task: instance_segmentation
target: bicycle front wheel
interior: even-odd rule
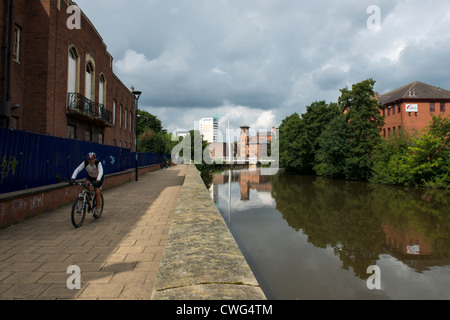
[[[85,218],[86,212],[86,205],[83,200],[83,198],[77,198],[73,204],[72,208],[71,217],[72,223],[75,228],[79,228],[83,223]]]

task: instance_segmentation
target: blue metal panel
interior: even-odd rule
[[[128,149],[103,145],[95,143],[61,138],[21,131],[0,128],[0,193],[4,193],[47,185],[69,180],[73,172],[86,158],[87,153],[95,152],[103,167],[105,174],[118,172],[135,167],[135,154]],[[162,163],[164,157],[154,153],[139,153],[139,166],[145,166]],[[87,176],[85,172],[81,172],[76,178],[82,178]]]

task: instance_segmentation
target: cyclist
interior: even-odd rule
[[[86,169],[88,176],[87,181],[91,182],[92,185],[95,189],[96,203],[96,207],[93,212],[94,216],[98,216],[100,201],[100,194],[102,186],[104,180],[103,169],[102,165],[100,161],[96,159],[96,155],[93,151],[87,154],[87,160],[82,162],[74,171],[69,184],[73,185],[78,174],[84,169]],[[92,191],[92,188],[89,189]]]

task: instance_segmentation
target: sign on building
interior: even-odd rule
[[[418,112],[418,105],[416,104],[406,104],[405,109],[406,107],[406,112]]]

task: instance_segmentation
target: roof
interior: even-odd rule
[[[439,100],[450,99],[450,91],[437,87],[419,81],[415,81],[406,85],[381,95],[377,95],[377,99],[379,100],[380,104],[387,105],[393,102],[406,99],[424,99]]]

